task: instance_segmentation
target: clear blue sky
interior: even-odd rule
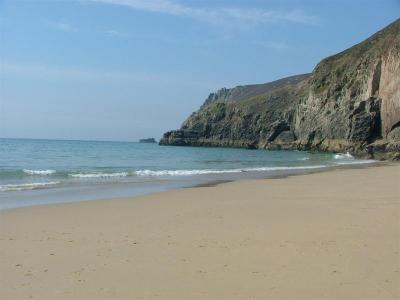
[[[263,0],[230,0],[73,0],[67,1],[47,0],[0,0],[0,137],[120,140],[135,140],[142,137],[160,137],[164,131],[179,127],[186,117],[200,106],[209,93],[221,87],[267,82],[294,74],[311,72],[318,61],[363,40],[399,17],[400,4],[398,0],[285,1]]]

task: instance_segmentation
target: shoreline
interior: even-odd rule
[[[269,174],[265,172],[247,172],[248,177],[240,173],[235,173],[233,178],[228,178],[232,174],[226,173],[221,174],[227,178],[215,179],[204,179],[199,183],[194,183],[195,180],[191,183],[172,185],[168,187],[160,187],[153,190],[143,191],[132,193],[132,195],[90,198],[84,198],[80,200],[69,200],[64,195],[65,200],[55,202],[51,202],[23,205],[15,207],[0,207],[0,212],[3,211],[15,209],[20,209],[38,206],[55,205],[59,204],[76,203],[104,200],[110,200],[141,197],[148,195],[161,193],[174,190],[195,188],[198,187],[211,187],[226,183],[233,182],[250,180],[287,178],[293,176],[298,176],[311,174],[328,172],[343,169],[359,169],[396,164],[396,162],[382,161],[373,161],[369,162],[359,162],[334,165],[335,166],[326,166],[319,168],[306,168],[298,170],[294,170],[282,171],[284,174]],[[128,187],[133,184],[131,182],[121,183],[124,187]],[[113,184],[99,186],[102,188],[108,187],[113,188]],[[45,192],[46,190],[39,189],[25,192],[33,192],[40,191]],[[67,194],[71,191],[66,190],[61,194]],[[53,191],[51,188],[47,191]],[[15,194],[16,197],[20,195]],[[14,193],[20,193],[18,192],[11,192]]]
[[[279,179],[290,178],[288,177],[308,175],[312,174],[329,172],[337,170],[356,169],[361,169],[377,167],[388,166],[393,166],[397,164],[397,162],[389,161],[373,161],[375,162],[363,163],[345,164],[333,166],[328,166],[323,168],[317,169],[308,169],[301,173],[295,173],[280,175],[274,175],[269,177],[251,178],[244,178],[236,180],[218,180],[203,184],[199,184],[191,186],[185,187],[184,188],[211,187],[219,186],[219,185],[232,182],[237,182],[249,180],[260,180]]]
[[[27,207],[0,211],[0,298],[13,299],[289,299],[398,299],[400,295],[400,207],[398,179],[400,175],[400,164],[385,165],[378,167],[348,168],[284,178],[244,180],[226,183],[210,187],[193,187],[189,189],[180,189],[137,197]]]

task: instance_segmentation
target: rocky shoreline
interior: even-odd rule
[[[214,146],[318,151],[341,152],[349,152],[358,157],[395,160],[400,160],[400,19],[396,21],[364,41],[340,53],[322,60],[311,73],[284,78],[270,83],[241,86],[230,89],[224,88],[210,95],[198,111],[193,113],[183,124],[180,129],[166,132],[160,140],[160,145],[195,146]]]

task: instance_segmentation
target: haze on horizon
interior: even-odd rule
[[[222,87],[269,82],[287,76],[311,72],[315,65],[323,58],[341,51],[363,40],[398,18],[400,10],[400,0],[371,1],[315,1],[207,0],[121,0],[23,1],[0,0],[0,137],[71,139],[106,140],[135,140],[147,137],[159,138],[165,131],[179,127],[183,120],[200,106],[209,93]]]

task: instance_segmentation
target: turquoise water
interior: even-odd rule
[[[282,173],[287,174],[349,163],[365,163],[353,159],[350,155],[322,153],[313,154],[299,151],[273,151],[224,148],[183,147],[162,146],[129,142],[77,141],[14,139],[0,139],[0,208],[4,208],[47,203],[95,199],[113,196],[128,196],[220,180],[232,180],[249,177],[266,177]]]

